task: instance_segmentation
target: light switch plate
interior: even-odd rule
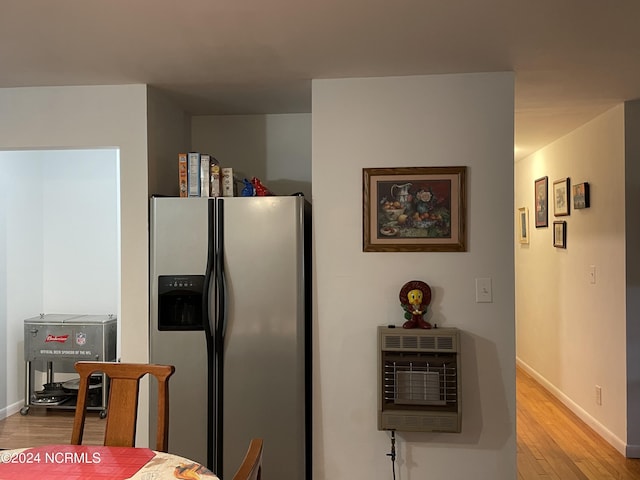
[[[492,303],[492,278],[475,278],[476,286],[476,303]]]

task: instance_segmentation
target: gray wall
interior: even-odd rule
[[[0,208],[0,232],[4,232],[0,237],[0,305],[7,305],[7,280],[6,276],[7,266],[6,241],[6,224],[7,222],[5,208]],[[6,308],[0,308],[0,365],[6,365],[7,359],[7,315]],[[7,397],[7,377],[6,368],[0,366],[0,418],[6,417]],[[0,205],[8,205],[8,177],[5,175],[0,175]]]
[[[148,87],[147,92],[147,133],[149,164],[149,195],[156,194],[175,196],[179,195],[178,182],[178,153],[188,152],[190,148],[190,116],[181,109],[169,98],[156,88]]]
[[[636,458],[640,457],[640,212],[640,101],[625,102],[625,202],[626,270],[626,344],[627,360],[626,364],[627,374],[627,443],[632,451],[627,453]]]

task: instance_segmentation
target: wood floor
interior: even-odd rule
[[[58,410],[42,408],[31,408],[27,416],[17,413],[0,421],[0,449],[9,449],[52,444],[68,444],[71,439],[74,412],[70,410]],[[99,412],[89,411],[87,415],[83,437],[83,444],[90,445],[101,445],[104,437],[104,427],[106,420],[99,418]]]
[[[517,442],[518,480],[573,480],[578,479],[599,480],[614,479],[623,480],[640,479],[640,459],[627,459],[600,437],[524,371],[518,367],[516,376],[517,398]]]
[[[626,480],[640,479],[640,459],[627,459],[596,434],[524,371],[518,368],[516,377],[517,397],[517,438],[518,480],[605,480],[609,479]],[[18,413],[0,421],[0,448],[13,448],[44,445],[54,443],[66,443],[70,441],[73,418],[73,411],[32,409],[26,417]],[[100,445],[104,434],[105,420],[100,419],[97,412],[88,412],[83,444]]]

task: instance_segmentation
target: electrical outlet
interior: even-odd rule
[[[596,266],[594,265],[590,265],[589,270],[590,284],[596,284]]]
[[[596,404],[598,405],[602,405],[602,390],[601,386],[597,385],[595,387],[595,396]]]

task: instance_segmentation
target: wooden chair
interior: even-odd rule
[[[147,374],[155,376],[158,381],[158,421],[156,439],[156,450],[166,452],[168,441],[168,416],[169,410],[168,387],[168,380],[175,370],[174,366],[161,365],[105,362],[88,362],[83,361],[75,363],[75,368],[80,375],[80,382],[71,441],[72,445],[80,445],[82,441],[86,412],[87,399],[89,390],[90,378],[93,373],[102,372],[109,377],[109,393],[104,443],[105,446],[124,446],[133,447],[135,443],[139,385],[140,379]]]
[[[248,450],[239,468],[235,474],[232,480],[261,480],[263,445],[263,439],[255,438],[250,441]]]

